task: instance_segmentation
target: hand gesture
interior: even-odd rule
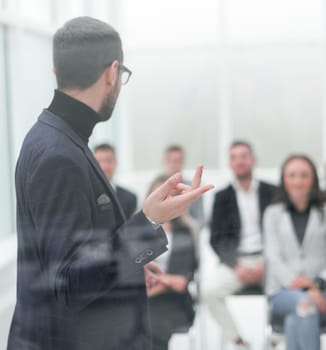
[[[313,282],[306,277],[304,276],[297,276],[292,282],[290,286],[291,288],[296,289],[312,288],[315,286]]]
[[[154,222],[161,223],[171,220],[187,212],[189,204],[200,197],[204,193],[215,187],[212,184],[200,186],[203,169],[203,166],[198,166],[192,183],[190,186],[185,185],[181,183],[181,174],[176,174],[172,176],[162,185],[150,194],[145,201],[143,209],[144,214]]]

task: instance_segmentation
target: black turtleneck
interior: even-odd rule
[[[287,203],[287,210],[289,211],[293,225],[293,226],[295,230],[296,236],[300,245],[304,242],[303,241],[306,231],[307,225],[309,218],[311,206],[311,204],[308,205],[306,209],[302,212],[299,212],[291,201],[289,200]]]
[[[55,94],[53,99],[48,109],[52,113],[61,118],[80,136],[83,141],[87,144],[89,139],[96,124],[101,121],[99,114],[85,104],[58,90],[55,90]]]

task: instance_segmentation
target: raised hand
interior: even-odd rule
[[[189,186],[181,183],[181,174],[176,174],[172,176],[162,185],[150,194],[145,201],[143,211],[146,216],[157,223],[163,223],[173,219],[187,212],[189,204],[200,197],[204,193],[214,188],[215,187],[211,184],[200,186],[203,170],[203,166],[201,165],[197,167],[196,172],[191,185]]]

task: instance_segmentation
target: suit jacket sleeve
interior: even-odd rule
[[[69,308],[80,310],[99,297],[108,292],[115,286],[119,285],[132,287],[144,284],[143,266],[166,250],[167,241],[163,230],[155,231],[143,214],[139,213],[118,227],[115,221],[114,209],[109,213],[98,214],[89,203],[93,197],[90,176],[87,169],[80,167],[77,161],[61,156],[49,156],[44,158],[36,166],[28,182],[28,194],[29,208],[37,233],[36,242],[47,283],[39,288],[46,288],[55,294],[57,300]],[[110,227],[94,227],[98,215],[112,215],[112,223]]]
[[[263,220],[264,234],[264,249],[266,261],[267,273],[267,279],[271,278],[279,281],[280,285],[284,287],[289,287],[290,284],[296,276],[288,267],[284,261],[281,254],[280,249],[280,245],[284,244],[284,242],[281,238],[278,231],[278,223],[280,219],[277,211],[275,211],[275,207],[273,206],[266,209]]]

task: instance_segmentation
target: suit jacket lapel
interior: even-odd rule
[[[236,226],[240,228],[241,224],[241,220],[240,211],[238,204],[234,187],[231,184],[229,187],[229,212],[232,213],[233,213],[232,218],[231,218],[235,225]]]
[[[78,147],[82,149],[86,157],[99,177],[100,177],[103,183],[106,187],[117,209],[117,213],[122,221],[125,221],[125,216],[115,192],[95,159],[93,155],[87,146],[83,141],[70,127],[64,120],[45,109],[41,115],[38,120],[49,125],[57,129],[62,132],[72,140]]]
[[[288,245],[289,249],[293,249],[296,251],[297,255],[300,255],[301,247],[301,246],[298,241],[295,231],[294,224],[293,226],[292,220],[288,212],[284,207],[284,212],[283,219],[280,224],[281,229],[282,228],[284,244]]]
[[[260,182],[259,181],[258,188],[258,196],[259,206],[260,224],[262,229],[262,227],[263,215],[264,211],[269,204],[270,204],[268,196],[266,196],[266,190],[264,189],[264,185]]]

